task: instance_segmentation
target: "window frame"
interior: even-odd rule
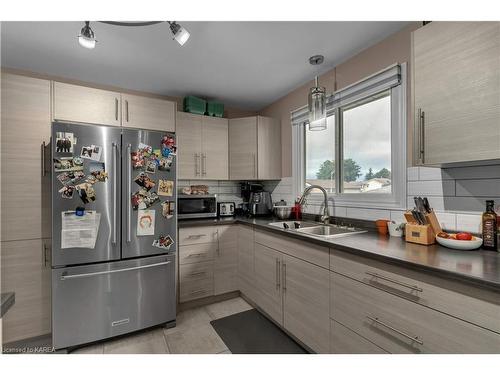
[[[406,172],[407,162],[407,138],[406,90],[407,75],[406,62],[400,65],[400,83],[390,88],[385,87],[374,91],[372,86],[368,85],[366,90],[361,90],[359,95],[341,103],[328,114],[335,114],[335,188],[336,192],[328,194],[329,198],[337,206],[392,209],[402,209],[407,207],[407,180]],[[343,183],[342,168],[343,162],[336,162],[343,160],[343,128],[341,111],[386,91],[390,91],[391,103],[391,193],[342,193]],[[305,123],[293,124],[292,140],[293,176],[294,195],[298,196],[305,190],[305,167],[306,163],[305,140],[305,132],[308,131]],[[311,193],[309,200],[312,205],[318,205],[322,203],[324,197],[319,193]],[[368,78],[348,87],[351,89],[357,85],[363,87],[372,77]]]

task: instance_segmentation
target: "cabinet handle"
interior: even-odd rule
[[[198,176],[200,174],[199,161],[199,154],[197,153],[194,154],[195,164],[195,176]]]
[[[206,272],[204,271],[202,272],[195,272],[190,274],[189,276],[196,277],[194,276],[206,275]]]
[[[118,100],[119,99],[115,98],[115,118],[118,122]]]
[[[393,327],[386,323],[382,321],[377,317],[366,316],[366,318],[370,320],[373,323],[379,324],[402,336],[410,340],[419,344],[419,345],[423,345],[424,344],[422,340],[417,336],[413,336],[406,333]]]
[[[419,292],[423,292],[423,289],[415,285],[411,285],[406,283],[401,282],[379,274],[372,272],[368,271],[364,274],[377,278],[396,284],[410,289]]]
[[[50,248],[45,244],[47,243],[43,243],[43,267],[46,268],[47,268],[47,264],[51,264],[49,262],[49,257],[48,252],[49,254]]]
[[[206,154],[204,153],[201,154],[202,156],[201,162],[202,166],[202,175],[205,176],[206,174]]]
[[[129,122],[129,109],[128,100],[125,100],[126,110],[126,122]]]
[[[253,178],[257,178],[256,167],[256,157],[255,153],[252,154],[253,158]]]
[[[418,110],[418,133],[419,131],[418,138],[418,154],[419,152],[418,159],[420,164],[424,164],[425,160],[425,129],[424,131],[425,123],[425,113],[420,107]]]
[[[207,256],[203,253],[198,253],[194,254],[190,254],[187,256],[188,258],[191,257],[203,257]]]
[[[279,290],[280,286],[280,261],[277,257],[276,259],[276,289]]]
[[[193,295],[207,292],[204,290],[196,290],[194,291],[189,293],[189,295]]]
[[[286,280],[287,275],[286,277],[286,265],[284,261],[283,263],[283,277],[282,275],[283,281],[282,279],[283,287],[283,288],[284,293],[287,289]]]
[[[206,236],[206,234],[197,234],[193,235],[189,235],[188,238],[189,239],[198,239],[198,238]]]
[[[41,155],[42,173],[42,177],[45,177],[46,175],[46,166],[45,151],[46,145],[45,141],[43,141],[41,147]]]

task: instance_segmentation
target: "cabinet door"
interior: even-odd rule
[[[330,325],[329,310],[329,271],[325,269],[293,257],[283,255],[282,278],[284,327],[291,333],[305,344],[318,353],[329,353],[329,329]]]
[[[57,82],[53,82],[53,116],[54,120],[89,123],[119,126],[121,125],[120,104],[120,93],[87,87]]]
[[[175,132],[175,112],[176,104],[170,101],[159,99],[127,94],[121,94],[122,126],[145,129],[164,131]]]
[[[238,227],[238,264],[237,268],[238,276],[238,288],[242,293],[253,301],[255,301],[255,296],[256,292],[255,285],[254,251],[254,232],[252,228],[240,225]]]
[[[413,74],[417,159],[422,164],[437,165],[446,163],[476,161],[500,158],[500,22],[433,22],[413,32]]]
[[[229,123],[229,178],[233,180],[256,179],[258,175],[257,172],[257,117],[246,117],[248,118],[230,119]]]
[[[255,301],[257,305],[279,324],[283,325],[282,293],[281,290],[281,273],[282,257],[281,253],[260,244],[255,243],[255,282],[257,290],[255,297]]]
[[[177,124],[176,129],[178,149],[177,161],[178,175],[178,179],[201,179],[201,150],[202,134],[201,130],[202,122],[201,116],[191,114],[182,112],[177,112]]]
[[[219,239],[214,261],[214,291],[215,295],[221,294],[233,291],[238,290],[237,281],[238,250],[237,247],[237,226],[222,226],[218,228]]]
[[[387,354],[387,352],[353,331],[339,323],[333,320],[330,320],[330,354]]]
[[[50,81],[3,73],[1,87],[1,190],[1,235],[3,241],[30,239],[49,237],[51,217],[50,210],[50,172],[44,175],[42,162],[44,161],[48,169],[50,165],[50,161],[46,155],[43,144],[50,148]]]
[[[228,149],[228,120],[221,118],[202,116],[202,138],[201,161],[201,174],[203,179],[218,180],[227,180],[229,173],[228,158],[229,160]]]
[[[1,243],[1,292],[15,292],[15,303],[9,311],[3,318],[3,342],[11,342],[51,333],[51,286],[50,263],[48,256],[50,248],[50,241],[37,239],[22,241],[10,241]]]
[[[280,122],[272,118],[266,117],[258,116],[258,127],[257,133],[258,139],[257,143],[258,153],[258,179],[281,179],[281,135]]]

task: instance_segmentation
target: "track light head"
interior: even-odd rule
[[[174,21],[168,21],[169,25],[170,25],[170,29],[173,35],[175,40],[182,46],[186,43],[190,36],[190,33],[184,28],[180,25],[178,24]]]
[[[78,41],[81,46],[88,49],[94,49],[97,41],[95,38],[95,34],[90,26],[90,22],[89,21],[85,21],[85,25],[81,30],[80,34],[78,37]]]

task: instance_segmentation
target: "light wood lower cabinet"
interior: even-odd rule
[[[332,319],[330,321],[330,354],[387,354],[387,352],[382,349],[350,329]]]
[[[6,343],[43,335],[51,333],[51,283],[50,260],[47,256],[47,249],[50,249],[50,240],[35,239],[37,240],[11,241],[1,243],[1,292],[15,292],[15,303],[3,318],[3,342]]]
[[[221,294],[238,290],[237,279],[238,254],[237,243],[238,227],[230,225],[232,226],[221,226],[217,228],[218,232],[218,247],[215,254],[214,261],[214,291],[215,295]]]
[[[255,245],[255,281],[258,292],[255,297],[255,303],[273,319],[279,324],[283,326],[283,313],[281,277],[282,253],[257,243]]]
[[[331,310],[332,318],[390,353],[500,353],[500,335],[493,332],[401,298],[333,272],[331,272]]]
[[[254,232],[252,227],[242,225],[238,225],[238,264],[237,268],[238,276],[238,288],[243,294],[253,301],[255,300],[256,290],[255,286],[254,239]]]
[[[325,269],[304,261],[287,255],[283,255],[282,261],[283,318],[283,324],[286,330],[287,330],[317,353],[328,353],[329,351],[329,271]]]

